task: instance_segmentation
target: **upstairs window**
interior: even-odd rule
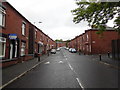
[[[86,35],[87,39],[88,42],[88,38],[89,38],[87,33],[87,37]]]
[[[22,24],[22,35],[26,36],[25,35],[26,27],[26,23],[24,21]]]
[[[37,39],[37,30],[35,28],[35,39]]]
[[[1,27],[5,27],[5,14],[6,14],[5,10],[1,7],[0,8],[0,25]]]

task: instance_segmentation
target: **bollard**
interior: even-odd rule
[[[99,54],[99,58],[101,62],[101,54]]]
[[[48,54],[49,57],[49,51],[47,52]]]
[[[40,62],[40,56],[38,56],[38,62]]]
[[[108,50],[108,58],[110,58],[110,52]]]

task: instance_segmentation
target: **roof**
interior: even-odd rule
[[[0,6],[4,7],[6,10],[6,7],[2,4],[3,3],[6,3],[8,5],[14,10],[24,19],[30,24],[34,27],[38,29],[40,31],[46,36],[52,40],[53,41],[55,40],[52,39],[41,30],[37,27],[34,25],[27,19],[20,13],[8,2],[6,1],[7,2],[3,2],[1,3],[1,2],[0,1]]]

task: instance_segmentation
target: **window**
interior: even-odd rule
[[[90,50],[89,50],[91,53],[91,46],[90,44],[89,47]]]
[[[88,38],[89,38],[87,33],[87,37],[86,35],[87,39],[88,42]]]
[[[43,49],[42,45],[39,44],[38,51],[38,53],[42,53],[42,49]]]
[[[22,25],[22,35],[25,35],[26,25],[27,24],[23,22]]]
[[[4,27],[5,25],[5,14],[6,14],[4,9],[1,7],[0,8],[0,26]]]
[[[6,38],[0,37],[0,57],[5,57],[5,53],[6,45]]]
[[[41,34],[41,41],[43,41],[43,34]]]
[[[86,48],[88,52],[89,50],[89,46],[87,44]]]
[[[25,54],[25,47],[26,43],[24,42],[22,42],[21,49],[21,56],[24,56]]]
[[[37,30],[35,30],[35,40],[37,37]]]

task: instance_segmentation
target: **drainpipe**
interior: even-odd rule
[[[92,54],[92,34],[90,29],[90,36],[91,42],[90,40],[91,48],[91,56]]]

